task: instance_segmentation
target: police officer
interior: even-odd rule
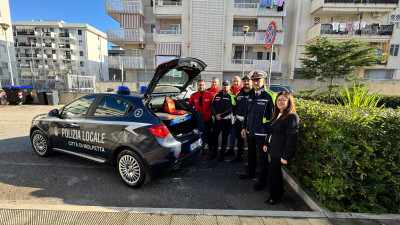
[[[211,155],[210,159],[216,158],[217,154],[218,146],[218,142],[219,136],[222,130],[222,138],[221,149],[218,158],[219,162],[223,161],[227,143],[228,136],[229,134],[229,130],[231,126],[232,108],[235,104],[234,95],[229,93],[229,81],[224,80],[222,84],[222,91],[221,91],[215,95],[214,100],[211,105],[212,111],[215,118],[213,129],[214,140],[214,144]]]
[[[235,158],[231,161],[232,163],[243,162],[244,143],[244,139],[241,135],[242,128],[243,126],[243,122],[246,109],[247,99],[248,98],[251,87],[250,83],[251,83],[250,77],[246,74],[242,79],[242,88],[236,95],[235,99],[236,103],[235,112],[235,122],[234,126],[235,132],[235,136],[237,140],[237,145],[238,149]]]
[[[197,84],[198,88],[198,91],[194,93],[190,96],[189,103],[190,106],[195,107],[195,108],[203,117],[206,129],[206,142],[208,146],[209,151],[211,152],[211,149],[213,145],[212,130],[213,122],[212,118],[211,105],[214,95],[206,90],[206,85],[204,80],[198,80]],[[202,152],[204,155],[205,153],[204,148]]]
[[[250,71],[253,89],[249,93],[243,124],[243,128],[241,134],[243,138],[247,138],[248,144],[248,164],[246,173],[240,175],[239,178],[242,179],[254,178],[257,165],[257,153],[260,162],[261,170],[258,177],[258,181],[253,188],[254,192],[265,188],[268,171],[268,154],[263,151],[263,143],[267,135],[270,119],[273,113],[274,101],[274,96],[264,85],[264,80],[267,74],[264,71],[256,70],[251,72]]]
[[[238,76],[236,76],[232,78],[231,87],[229,91],[231,91],[229,92],[235,96],[236,96],[238,92],[242,89],[241,78]],[[235,127],[236,126],[232,126],[229,133],[229,147],[230,147],[226,154],[227,155],[234,155],[234,148],[236,140],[235,133]],[[232,124],[234,125],[235,121],[233,117],[232,120]],[[235,112],[233,112],[233,115],[235,115]]]

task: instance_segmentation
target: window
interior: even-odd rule
[[[261,52],[257,52],[257,60],[262,60],[262,57],[263,53]]]
[[[6,50],[5,45],[1,45],[0,43],[0,52],[6,52]]]
[[[399,48],[399,44],[391,44],[390,47],[390,55],[393,56],[398,56]]]
[[[56,50],[52,50],[52,54],[56,54]]]
[[[234,58],[235,59],[241,59],[242,57],[242,53],[244,52],[240,51],[235,51]]]
[[[84,56],[83,53],[83,51],[80,51],[80,56]]]
[[[178,24],[171,24],[170,26],[171,34],[180,34],[180,25]]]
[[[97,96],[88,96],[81,98],[71,103],[64,108],[61,114],[61,117],[64,118],[79,117],[83,117],[86,115],[87,111],[92,103],[96,97]]]
[[[85,72],[81,72],[81,75],[85,75]]]
[[[276,52],[273,52],[272,56],[272,60],[275,60],[276,58]],[[267,60],[270,60],[270,52],[267,52]]]
[[[79,46],[83,46],[83,41],[81,39],[79,42]]]
[[[78,35],[82,35],[82,30],[78,30]]]
[[[155,28],[155,24],[151,24],[151,33],[153,33]]]
[[[79,62],[81,67],[84,67],[84,61],[81,61]]]
[[[113,117],[124,116],[128,110],[130,108],[131,108],[129,103],[123,100],[116,98],[108,96],[105,96],[101,101],[95,111],[94,116],[105,117],[109,117],[109,116]]]

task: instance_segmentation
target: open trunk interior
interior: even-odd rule
[[[180,100],[173,99],[175,106],[176,111],[184,110],[182,111],[186,112],[182,115],[175,115],[165,112],[164,105],[165,97],[160,98],[152,99],[149,104],[149,109],[159,117],[167,127],[171,133],[177,137],[177,138],[181,138],[185,136],[198,128],[198,124],[196,116],[192,114],[191,109],[188,109],[184,104],[180,102]]]

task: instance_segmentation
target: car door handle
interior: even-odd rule
[[[77,123],[72,123],[71,126],[74,127],[80,127],[81,125]]]

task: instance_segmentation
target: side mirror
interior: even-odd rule
[[[54,109],[52,110],[47,114],[51,117],[59,117],[59,113],[58,109]]]

